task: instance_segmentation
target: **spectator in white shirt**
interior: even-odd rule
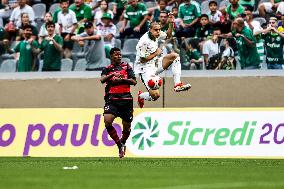
[[[102,17],[101,16],[102,23],[101,23],[97,26],[98,34],[102,36],[104,40],[104,45],[107,59],[108,58],[110,58],[110,52],[111,48],[113,48],[115,44],[115,38],[114,38],[116,34],[116,27],[112,22],[113,19],[112,18],[111,14],[107,13],[104,13]]]
[[[218,10],[218,6],[216,1],[215,0],[211,0],[209,3],[209,7],[210,11],[208,13],[209,21],[211,24],[215,24],[219,22],[221,22],[222,16],[223,16],[221,12]]]
[[[100,3],[100,6],[95,13],[94,22],[97,25],[101,23],[102,22],[101,19],[104,13],[109,13],[111,15],[111,19],[113,19],[114,16],[112,11],[110,10],[109,10],[107,1],[106,0],[102,0]]]
[[[60,26],[60,31],[61,35],[64,40],[63,48],[64,50],[64,54],[65,58],[71,58],[72,55],[71,52],[73,48],[73,42],[71,39],[71,38],[74,34],[75,31],[77,27],[77,21],[75,13],[71,10],[68,9],[69,5],[69,1],[67,0],[61,0],[60,5],[61,9],[62,9],[58,14],[58,23]]]
[[[27,13],[29,16],[30,21],[34,26],[34,21],[35,17],[34,12],[31,6],[27,5],[27,0],[18,0],[18,4],[19,6],[15,8],[12,12],[10,19],[10,24],[14,24],[18,29],[21,25],[21,14],[23,13]]]
[[[208,66],[208,64],[210,60],[213,56],[218,54],[219,53],[221,52],[219,50],[218,37],[221,33],[221,32],[220,28],[214,28],[213,30],[213,34],[212,38],[206,41],[203,46],[202,53],[204,57],[204,61],[207,68]]]

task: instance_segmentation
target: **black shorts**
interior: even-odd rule
[[[132,122],[133,118],[133,100],[113,100],[106,103],[104,107],[104,114],[111,114],[115,116],[115,117],[119,117],[124,121],[128,122]]]
[[[66,48],[72,50],[73,48],[74,41],[72,40],[71,39],[72,36],[74,36],[74,34],[70,34],[70,40],[69,41],[63,41],[63,46],[64,50]],[[67,33],[62,33],[61,35],[63,39],[64,40],[64,38],[67,37],[65,36],[69,34]]]

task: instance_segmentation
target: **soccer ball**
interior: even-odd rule
[[[160,88],[161,87],[163,82],[161,78],[160,77],[155,75],[156,76],[151,76],[149,80],[148,81],[148,85],[151,89],[155,90]]]

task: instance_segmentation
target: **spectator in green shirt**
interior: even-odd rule
[[[238,53],[240,60],[241,68],[244,69],[259,69],[260,67],[260,59],[259,55],[257,51],[256,43],[256,39],[253,35],[253,34],[252,30],[245,26],[243,18],[239,18],[235,19],[232,25],[232,32],[228,34],[224,34],[219,36],[226,37],[235,37],[237,45]]]
[[[196,37],[200,39],[202,41],[206,39],[210,36],[212,36],[213,29],[211,23],[209,22],[209,18],[207,14],[202,14],[200,17],[200,24],[197,28],[195,36]]]
[[[186,47],[186,60],[184,64],[188,69],[193,70],[198,70],[202,68],[202,63],[203,61],[199,51],[197,50],[199,49],[198,45],[199,41],[196,39],[192,38],[187,42],[184,37],[183,40],[183,41]]]
[[[88,21],[93,21],[92,11],[91,7],[90,7],[84,3],[84,0],[75,0],[74,4],[73,4],[68,8],[71,10],[76,14],[76,18],[78,22],[77,34],[78,33],[82,33],[84,30],[84,23]]]
[[[122,16],[123,12],[124,11],[126,6],[127,6],[127,0],[113,0],[113,10],[112,10],[114,14],[114,21],[115,23],[119,21],[121,16]]]
[[[193,37],[195,36],[196,28],[199,18],[201,14],[199,10],[195,4],[189,0],[184,0],[184,3],[179,6],[178,16],[180,19],[180,26],[176,34],[178,38],[185,37]]]
[[[120,29],[120,38],[124,39],[125,37],[130,36],[133,34],[133,37],[138,38],[140,38],[143,34],[147,32],[147,26],[146,22],[148,18],[148,16],[147,18],[148,12],[146,6],[142,3],[138,3],[138,0],[128,0],[128,4],[129,4],[126,8],[124,15],[124,18],[122,27]],[[128,28],[126,28],[128,20],[130,23],[130,27]]]
[[[26,72],[35,71],[36,65],[36,54],[37,54],[36,50],[38,47],[39,46],[37,42],[32,37],[32,26],[30,25],[25,25],[23,28],[23,34],[24,40],[20,41],[16,46],[14,49],[9,49],[8,46],[9,41],[7,40],[4,41],[5,44],[8,52],[11,53],[20,53],[17,70],[19,72]]]
[[[230,3],[232,4],[228,5],[228,6],[225,10],[225,12],[229,15],[229,19],[232,20],[233,20],[239,16],[241,16],[243,13],[244,15],[245,9],[242,5],[239,4],[239,0],[230,0]]]
[[[38,52],[39,51],[42,50],[44,59],[43,62],[43,66],[42,71],[60,71],[61,67],[61,55],[63,50],[62,45],[63,47],[63,38],[55,33],[55,23],[51,21],[45,24],[48,35],[42,42],[40,48],[40,50],[38,48]]]
[[[270,69],[283,69],[284,60],[283,59],[283,50],[284,38],[284,34],[283,34],[277,30],[277,18],[273,17],[271,17],[269,21],[269,27],[265,29],[255,33],[255,35],[261,35],[261,37],[264,41],[264,42],[266,49],[266,58],[267,68]]]

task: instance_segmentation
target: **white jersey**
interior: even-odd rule
[[[160,36],[156,39],[154,40],[150,39],[149,34],[149,32],[145,33],[140,39],[136,47],[136,51],[137,51],[135,64],[134,69],[135,67],[135,73],[143,73],[146,67],[152,67],[154,68],[158,62],[160,56],[157,56],[149,61],[145,63],[142,63],[140,62],[141,58],[145,58],[149,56],[149,55],[153,53],[157,50],[159,46],[158,42],[160,41],[158,40],[162,40],[166,39],[167,35],[165,32],[161,31],[160,34]]]

